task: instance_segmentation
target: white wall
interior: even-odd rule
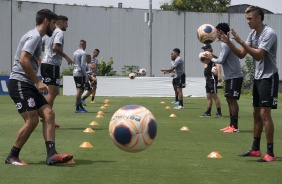
[[[98,76],[97,79],[98,83],[97,87],[96,96],[117,96],[152,97],[174,97],[174,93],[172,85],[172,78],[168,77],[136,77],[133,81],[127,77],[104,77]],[[186,88],[183,89],[183,93],[185,97],[191,96],[194,97],[206,97],[205,88],[205,78],[186,78]],[[63,76],[63,95],[76,95],[76,90],[74,80],[72,76]]]

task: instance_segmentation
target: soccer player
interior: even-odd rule
[[[85,102],[85,99],[89,97],[93,92],[93,84],[95,79],[97,79],[92,75],[94,74],[93,69],[91,66],[91,55],[89,54],[86,55],[86,60],[87,64],[86,69],[87,76],[89,80],[89,81],[85,83],[85,89],[83,89],[87,91],[87,92],[83,98],[82,97],[81,103],[85,106],[87,106]]]
[[[85,82],[86,83],[88,83],[88,79],[86,71],[86,51],[85,53],[86,45],[86,41],[84,40],[80,40],[79,49],[75,51],[73,55],[74,57],[73,62],[74,60],[74,67],[73,74],[76,87],[77,91],[76,96],[76,108],[75,113],[84,113],[89,112],[83,108],[81,100],[81,97],[84,91]]]
[[[20,166],[28,164],[19,159],[19,154],[22,148],[38,124],[39,117],[43,119],[43,138],[44,136],[47,152],[46,164],[51,165],[59,163],[65,163],[71,160],[73,156],[69,154],[58,154],[55,148],[55,130],[54,123],[55,115],[50,105],[42,94],[48,91],[48,87],[37,77],[38,67],[38,59],[41,55],[42,38],[45,34],[51,37],[55,27],[55,22],[57,18],[57,15],[48,9],[42,9],[36,13],[36,27],[25,34],[21,39],[14,58],[14,64],[10,75],[8,87],[10,96],[13,100],[20,114],[25,122],[21,129],[17,133],[15,142],[8,156],[5,161],[6,164],[20,165]]]
[[[177,76],[175,72],[175,70],[173,70],[170,74],[170,75],[173,79],[172,80],[172,84],[175,94],[175,100],[172,102],[170,103],[174,104],[179,105],[178,96],[177,88],[176,86]],[[171,61],[171,67],[173,67],[174,61]],[[167,74],[167,72],[162,72],[165,74]]]
[[[260,162],[268,162],[276,160],[273,149],[274,125],[271,114],[271,109],[277,109],[279,78],[276,59],[277,55],[277,36],[272,28],[264,24],[264,14],[261,8],[256,6],[249,6],[245,12],[248,25],[252,30],[249,35],[246,42],[242,40],[234,29],[231,29],[231,33],[237,43],[241,45],[241,49],[237,48],[231,40],[230,42],[229,35],[220,32],[221,40],[227,44],[238,57],[242,58],[246,56],[247,53],[253,57],[255,73],[253,87],[253,114],[254,122],[253,143],[251,148],[246,152],[239,155],[240,156],[254,156],[259,157],[261,156],[260,145],[261,135],[264,127],[266,136],[267,150],[266,155],[258,160]]]
[[[183,58],[179,56],[180,54],[180,50],[177,48],[175,48],[171,54],[171,58],[173,62],[174,60],[173,66],[169,69],[167,69],[161,68],[161,71],[165,73],[170,73],[174,71],[174,69],[177,77],[176,80],[176,84],[178,95],[179,105],[173,108],[176,109],[182,109],[184,108],[183,103],[183,95],[182,88],[185,88],[186,86],[186,76],[184,70],[184,62]]]
[[[56,97],[58,94],[58,87],[60,84],[60,68],[62,61],[63,56],[69,64],[73,64],[73,61],[63,52],[64,42],[64,30],[65,32],[68,26],[68,20],[67,16],[59,15],[56,24],[56,28],[53,33],[51,37],[46,37],[46,35],[43,39],[44,47],[44,51],[45,53],[42,61],[41,68],[41,74],[43,79],[43,83],[47,85],[48,85],[48,94],[46,95],[46,99],[52,108]],[[61,126],[55,123],[55,127],[58,128]]]
[[[100,50],[99,49],[95,49],[93,52],[91,64],[91,69],[93,70],[93,74],[91,75],[94,76],[90,78],[92,78],[91,84],[93,89],[92,94],[92,98],[90,103],[95,103],[94,99],[95,99],[96,92],[97,86],[97,79],[96,77],[98,69],[98,60],[97,58],[100,52]]]
[[[221,66],[212,62],[207,63],[209,64],[204,64],[205,69],[204,70],[204,75],[206,79],[206,87],[205,85],[206,90],[207,102],[207,107],[208,105],[206,112],[199,116],[202,117],[211,117],[211,112],[213,101],[214,99],[217,108],[217,112],[215,116],[217,118],[222,118],[221,107],[220,101],[217,94],[217,84],[222,81],[221,74]],[[201,48],[205,51],[213,52],[212,46],[210,44],[206,44]],[[216,76],[212,73],[212,69],[215,65],[216,67],[218,72]],[[217,56],[213,56],[216,58],[217,58]]]
[[[241,67],[239,58],[229,47],[226,43],[222,42],[221,43],[221,51],[218,58],[209,58],[210,56],[206,57],[211,60],[211,62],[217,63],[222,65],[224,71],[225,81],[225,94],[226,100],[228,104],[230,116],[230,124],[226,127],[219,130],[223,132],[228,133],[239,132],[238,124],[238,120],[239,106],[237,101],[240,99],[241,90],[243,79],[243,75]],[[216,26],[217,32],[221,31],[225,33],[226,35],[230,30],[229,25],[226,23],[220,23]],[[234,40],[230,40],[231,42],[235,42]],[[220,36],[218,36],[218,37],[220,41]]]
[[[176,83],[177,79],[177,74],[176,76],[175,70],[170,73],[172,78],[174,78],[172,80],[172,84],[175,94],[175,100],[171,103],[178,105],[179,105],[178,95]],[[171,65],[173,68],[174,61],[171,61]]]

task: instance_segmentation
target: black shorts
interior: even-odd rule
[[[217,87],[218,81],[215,79],[206,79],[206,84],[205,89],[206,87],[206,93],[217,93]]]
[[[60,67],[58,66],[53,65],[44,63],[42,63],[41,66],[41,72],[43,83],[47,85],[52,85],[59,86],[60,84]]]
[[[87,90],[88,91],[93,89],[89,82],[85,82],[84,86],[84,90]]]
[[[277,109],[278,99],[279,78],[279,77],[278,73],[276,73],[269,78],[267,78],[259,80],[254,80],[253,91],[253,106],[256,107],[270,107],[273,109]]]
[[[179,88],[185,88],[186,86],[186,76],[184,72],[180,77],[176,78],[176,87]]]
[[[229,98],[233,98],[239,100],[240,98],[241,90],[243,81],[243,77],[239,77],[241,78],[235,78],[226,80],[225,83],[225,97]]]
[[[10,96],[13,100],[19,113],[24,113],[22,112],[28,111],[37,110],[44,105],[48,104],[48,103],[45,98],[38,90],[34,85],[24,82],[12,79],[10,79],[8,85],[9,94]]]
[[[84,89],[85,83],[85,77],[83,76],[77,76],[79,77],[75,76],[74,75],[74,79],[75,83],[77,89],[78,88]]]
[[[176,86],[177,80],[177,78],[173,78],[172,83],[173,86]]]

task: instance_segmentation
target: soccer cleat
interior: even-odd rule
[[[213,117],[218,118],[223,118],[222,114],[216,113],[217,114]]]
[[[211,114],[206,112],[203,114],[199,116],[201,117],[211,117]]]
[[[86,109],[82,108],[80,109],[81,113],[87,113],[88,111]]]
[[[84,100],[81,100],[81,102],[84,106],[88,106],[87,105]]]
[[[59,124],[55,123],[54,124],[55,128],[59,128],[61,126]]]
[[[221,132],[228,133],[235,133],[239,132],[239,131],[238,127],[237,129],[232,126],[227,129]]]
[[[71,159],[72,161],[73,155],[69,154],[55,154],[51,157],[46,159],[46,164],[48,165],[52,165],[62,163],[66,163],[70,161]]]
[[[172,101],[174,102],[170,102],[173,104],[179,104],[179,101]]]
[[[15,157],[10,157],[6,158],[5,162],[6,164],[10,164],[20,166],[25,166],[29,164],[26,163],[21,161],[19,158]]]
[[[179,105],[179,106],[174,107],[174,109],[184,109],[184,107]]]
[[[83,108],[84,109],[79,108],[81,109],[75,110],[75,113],[87,113],[88,111]]]
[[[231,128],[231,126],[229,124],[227,127],[220,129],[220,131],[224,131]]]
[[[261,155],[261,151],[260,150],[256,151],[254,151],[251,147],[249,150],[245,152],[238,155],[239,156],[247,156],[256,157],[260,157]]]
[[[275,156],[271,156],[268,154],[266,154],[266,155],[258,160],[256,161],[261,162],[268,162],[275,161],[276,160]]]
[[[97,103],[94,101],[90,101],[91,104]]]

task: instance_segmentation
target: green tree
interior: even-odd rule
[[[170,11],[189,12],[215,12],[222,13],[226,12],[231,2],[231,0],[171,0],[171,3],[164,3],[160,8],[163,10]]]
[[[109,61],[108,62],[107,64],[104,60],[104,58],[101,58],[101,60],[98,64],[98,67],[97,76],[112,76],[116,75],[116,71],[113,71],[113,67],[112,66],[114,62],[113,63],[113,58],[111,57]]]
[[[122,69],[122,76],[127,76],[131,73],[134,72],[138,72],[139,70],[139,66],[131,65],[124,65],[124,67]]]

